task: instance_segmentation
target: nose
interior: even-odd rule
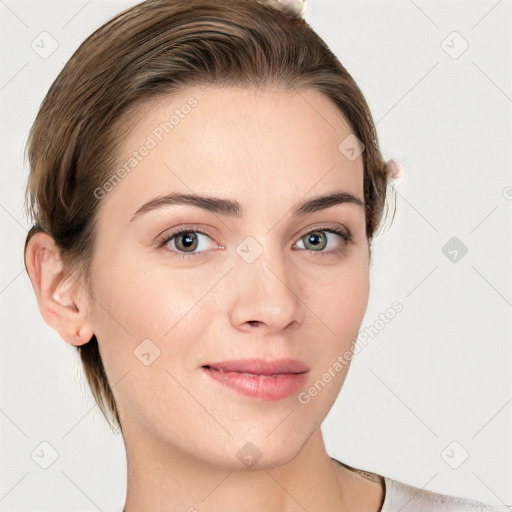
[[[287,329],[297,329],[304,321],[304,305],[300,298],[302,293],[300,281],[297,277],[296,270],[286,265],[282,254],[274,257],[265,257],[265,252],[255,261],[249,264],[244,261],[237,261],[236,268],[231,277],[233,279],[232,284],[231,322],[235,328],[245,331],[253,331],[257,329],[264,333],[277,333]]]

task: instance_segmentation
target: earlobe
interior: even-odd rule
[[[25,253],[25,265],[36,296],[40,312],[46,324],[57,332],[64,341],[73,345],[82,345],[90,341],[93,335],[90,313],[89,296],[75,277],[64,269],[63,262],[60,256],[60,251],[52,237],[46,233],[40,232],[33,235],[27,245]]]

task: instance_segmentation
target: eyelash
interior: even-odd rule
[[[320,232],[327,232],[339,235],[344,240],[345,246],[352,241],[352,234],[347,229],[329,226],[330,227],[324,227],[320,226],[303,234],[299,239],[300,240],[311,233]],[[209,234],[199,229],[191,227],[192,228],[183,228],[175,232],[165,236],[157,241],[158,247],[164,249],[165,247],[172,239],[188,233],[199,233],[209,237],[210,238]],[[192,253],[186,253],[172,250],[171,252],[181,258],[193,258],[201,255],[205,251],[200,251]],[[305,249],[298,249],[303,250],[318,254],[323,256],[332,254],[338,251],[316,251]],[[342,249],[339,251],[343,251],[343,247]]]

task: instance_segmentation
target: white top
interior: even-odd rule
[[[385,485],[385,495],[384,502],[379,512],[479,512],[512,512],[512,506],[508,506],[504,505],[496,506],[487,505],[476,500],[442,494],[415,487],[386,477],[384,477]]]
[[[381,508],[378,512],[512,512],[512,506],[503,505],[493,506],[472,499],[443,494],[423,489],[371,472],[353,467],[332,457],[331,459],[348,469],[373,482],[381,482],[384,486],[385,492],[384,497],[384,501]]]

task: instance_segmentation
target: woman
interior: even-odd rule
[[[223,510],[272,511],[311,510],[363,511],[494,510],[482,503],[421,490],[378,474],[361,471],[328,457],[319,428],[339,393],[349,369],[352,351],[368,302],[371,241],[381,222],[392,168],[382,159],[370,110],[358,86],[321,39],[291,6],[252,0],[149,0],[124,11],[92,34],[74,54],[50,88],[32,128],[27,146],[31,169],[27,190],[28,208],[35,222],[25,244],[25,262],[44,321],[79,351],[90,387],[103,413],[121,428],[126,449],[128,477],[125,511]]]

